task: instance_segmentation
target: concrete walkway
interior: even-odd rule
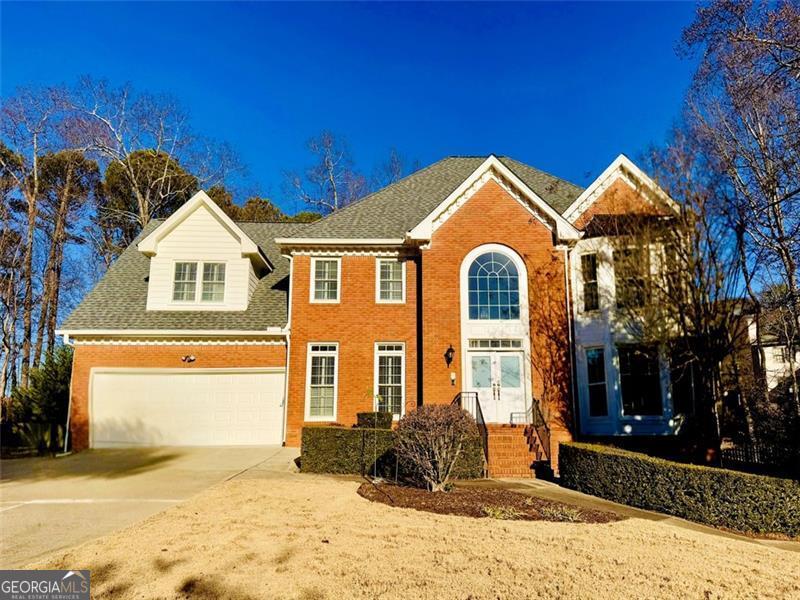
[[[800,553],[800,542],[780,540],[758,539],[725,531],[676,517],[617,503],[562,487],[552,482],[539,479],[498,479],[496,480],[480,480],[458,483],[460,485],[500,487],[545,499],[573,505],[581,508],[598,510],[615,513],[628,518],[636,518],[665,523],[681,528],[726,538],[742,540],[757,544]]]
[[[18,568],[44,554],[98,537],[146,518],[207,489],[214,484],[236,477],[279,478],[296,469],[293,461],[299,454],[298,448],[266,447],[167,448],[134,448],[87,451],[60,458],[29,458],[0,461],[0,568]]]

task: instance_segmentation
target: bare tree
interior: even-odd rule
[[[42,222],[40,229],[46,232],[49,243],[49,249],[44,268],[38,325],[33,357],[33,366],[39,365],[45,338],[48,355],[52,353],[55,346],[55,332],[59,311],[59,299],[62,281],[65,247],[69,241],[82,243],[82,239],[74,234],[75,225],[81,221],[79,216],[100,184],[98,164],[84,156],[81,151],[68,150],[45,155],[40,160],[42,195],[41,210]]]
[[[89,148],[107,172],[111,170],[118,180],[124,180],[126,189],[133,199],[129,204],[102,204],[98,206],[98,222],[102,225],[117,222],[124,223],[121,239],[113,240],[117,245],[131,242],[129,231],[139,232],[151,219],[163,216],[175,209],[176,198],[183,199],[201,187],[212,186],[223,181],[231,172],[241,167],[229,146],[201,138],[191,130],[188,117],[175,100],[168,96],[136,92],[131,86],[113,87],[107,82],[84,77],[70,96],[70,105],[75,113],[66,128],[68,136]]]
[[[307,144],[308,149],[316,161],[301,174],[290,172],[285,173],[287,191],[297,200],[325,213],[333,213],[365,195],[368,190],[366,178],[354,170],[353,161],[345,141],[328,131],[323,131],[320,135],[309,140]]]
[[[615,283],[615,304],[620,323],[633,338],[668,361],[673,374],[691,377],[695,394],[689,403],[697,418],[699,441],[719,440],[719,416],[723,394],[723,373],[720,365],[745,343],[738,313],[741,282],[735,234],[731,229],[724,208],[718,201],[718,181],[708,173],[702,158],[694,152],[694,143],[678,131],[668,149],[652,155],[653,168],[659,184],[680,207],[680,211],[666,210],[657,213],[598,217],[586,226],[588,234],[608,237],[613,246]],[[752,435],[752,422],[748,419],[748,430]]]
[[[777,300],[793,332],[800,332],[800,276],[798,261],[800,254],[800,59],[800,8],[796,3],[728,2],[718,1],[699,9],[697,19],[684,33],[684,46],[687,51],[699,50],[704,54],[687,103],[687,119],[691,134],[706,158],[708,166],[723,177],[719,190],[727,200],[727,210],[738,236],[740,266],[746,283],[745,289],[758,311],[763,300],[759,295],[759,289],[784,290]],[[796,335],[789,335],[786,339],[788,355],[793,359],[798,348]],[[800,391],[795,377],[791,392],[798,417],[800,413]],[[757,346],[761,349],[761,333],[759,324]]]
[[[373,189],[379,189],[394,183],[414,172],[419,170],[420,166],[418,161],[409,162],[397,149],[392,148],[387,159],[376,167],[374,174],[372,178],[373,184]]]
[[[0,130],[4,139],[14,151],[0,151],[0,167],[6,177],[13,181],[24,205],[24,248],[22,262],[22,279],[23,283],[22,316],[21,383],[27,385],[31,357],[31,345],[35,299],[33,261],[35,249],[35,236],[41,193],[40,158],[54,146],[55,128],[65,104],[65,96],[63,90],[56,88],[36,89],[20,89],[17,94],[3,102]]]

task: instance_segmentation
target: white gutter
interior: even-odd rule
[[[242,337],[259,337],[270,336],[285,337],[288,333],[288,329],[281,327],[269,327],[262,330],[196,330],[164,329],[66,329],[56,330],[56,334],[64,336],[65,344],[71,337],[80,336],[117,336],[140,337],[183,337],[190,336],[195,337],[199,336]]]
[[[401,238],[298,238],[275,238],[275,242],[280,246],[349,246],[398,246],[403,245],[405,239]]]

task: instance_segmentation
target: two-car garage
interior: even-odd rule
[[[217,446],[281,444],[283,435],[285,372],[283,368],[255,368],[251,369],[92,369],[89,401],[90,441],[91,447],[136,446]]]

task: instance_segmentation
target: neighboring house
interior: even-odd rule
[[[783,385],[788,385],[791,376],[793,365],[796,371],[800,366],[800,350],[795,350],[794,360],[791,360],[791,349],[786,342],[790,337],[778,334],[780,322],[777,311],[769,311],[761,316],[761,343],[763,351],[763,365],[757,347],[757,326],[755,316],[751,314],[747,315],[748,334],[753,362],[754,372],[760,375],[766,384],[768,390],[771,391]],[[796,348],[800,345],[795,343]]]
[[[518,474],[536,460],[555,461],[558,442],[567,438],[574,418],[582,435],[670,434],[674,431],[668,360],[643,358],[615,320],[615,300],[629,274],[615,272],[615,256],[608,241],[588,227],[599,216],[636,213],[669,214],[675,206],[629,159],[621,156],[586,190],[514,160],[492,157],[448,157],[313,224],[234,223],[201,191],[165,221],[151,222],[64,324],[62,334],[75,348],[72,386],[71,431],[73,446],[281,444],[299,446],[302,427],[329,423],[354,424],[360,411],[391,411],[398,418],[422,403],[450,403],[463,392],[477,397],[492,436],[516,436],[515,453],[489,450],[491,474]],[[543,417],[539,427],[525,426]]]

